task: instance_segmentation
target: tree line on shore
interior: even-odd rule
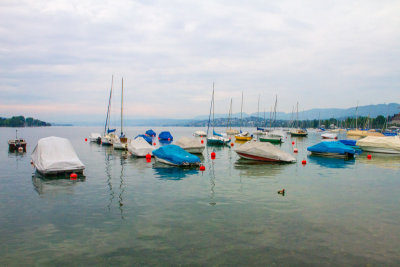
[[[26,118],[23,116],[14,116],[10,118],[6,118],[0,117],[0,127],[34,127],[47,126],[51,126],[51,124],[31,117]]]

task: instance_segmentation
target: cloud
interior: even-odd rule
[[[396,1],[337,1],[328,3],[319,1],[281,1],[277,2],[253,1],[245,3],[241,1],[84,1],[0,1],[0,113],[6,115],[15,115],[21,110],[37,114],[41,118],[74,115],[77,111],[88,116],[102,115],[106,110],[112,74],[115,78],[115,108],[118,104],[122,75],[124,79],[126,116],[137,117],[148,115],[166,117],[188,118],[208,113],[213,81],[216,85],[216,113],[228,112],[230,98],[233,98],[234,112],[240,111],[241,92],[244,91],[244,110],[248,113],[257,111],[258,94],[261,94],[261,109],[269,110],[278,94],[278,110],[290,112],[298,100],[302,109],[332,107],[346,107],[387,102],[399,102],[400,70],[400,3]],[[73,113],[68,107],[75,104]]]

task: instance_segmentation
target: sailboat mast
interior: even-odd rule
[[[110,94],[108,107],[107,112],[105,127],[104,134],[105,136],[107,133],[107,127],[109,128],[110,113],[111,105],[112,90],[113,86],[113,74],[112,76],[112,80]]]
[[[296,128],[300,128],[297,126],[299,125],[298,116],[298,101],[297,104],[297,109],[296,122]]]
[[[123,77],[122,79],[122,83],[121,98],[121,135],[119,136],[123,137]]]
[[[231,128],[231,124],[230,123],[232,112],[232,99],[231,97],[230,106],[228,118],[228,120],[227,129],[229,127],[230,130]]]
[[[358,107],[358,103],[357,101],[356,114],[356,131],[358,127],[357,125],[357,121],[358,115],[357,116]]]
[[[240,130],[241,132],[241,128],[243,123],[242,115],[243,105],[243,90],[242,92],[241,107],[241,119]]]
[[[259,109],[260,99],[260,95],[259,93],[258,102],[257,117],[257,126],[256,127],[260,126],[259,125]]]

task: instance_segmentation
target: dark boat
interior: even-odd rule
[[[16,139],[10,140],[8,141],[9,151],[12,152],[18,151],[19,152],[26,152],[26,146],[27,144],[25,140],[17,137],[17,129],[16,131]],[[20,151],[21,150],[23,151]]]

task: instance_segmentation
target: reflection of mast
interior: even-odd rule
[[[122,197],[125,190],[125,186],[123,178],[124,178],[124,171],[125,159],[126,159],[123,155],[121,158],[121,166],[120,179],[120,183],[119,190],[120,188],[119,199],[119,210],[120,208],[121,219],[124,219],[123,212],[123,197]]]
[[[106,182],[109,188],[110,195],[109,204],[107,205],[109,212],[113,200],[115,196],[114,190],[113,189],[111,180],[112,178],[110,172],[111,167],[110,164],[110,156],[113,154],[108,154],[106,151],[106,155],[105,162],[106,167],[105,169],[107,178]]]

